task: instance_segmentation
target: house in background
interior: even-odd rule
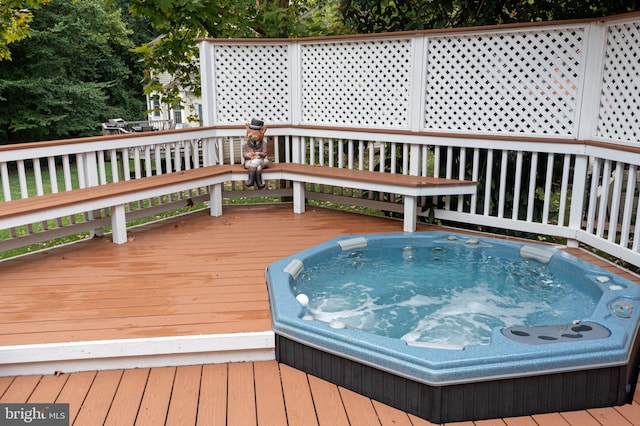
[[[160,121],[171,121],[173,124],[172,128],[177,128],[200,127],[202,124],[202,100],[187,88],[179,87],[179,94],[181,101],[179,109],[172,105],[161,103],[159,94],[153,93],[146,96],[148,115],[149,122]],[[158,78],[164,89],[168,89],[175,83],[172,77],[169,73],[161,73]]]

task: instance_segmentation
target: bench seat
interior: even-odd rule
[[[217,165],[103,185],[4,202],[0,211],[0,229],[6,229],[70,215],[111,207],[112,238],[114,243],[121,244],[127,241],[126,229],[125,204],[139,200],[207,186],[209,193],[209,207],[211,216],[220,216],[222,212],[222,189],[224,182],[245,180],[248,172],[238,165]],[[320,184],[400,194],[404,196],[404,232],[414,232],[416,224],[417,197],[424,196],[472,194],[476,192],[476,182],[345,169],[290,163],[278,163],[263,171],[263,179],[289,180],[293,182],[293,201],[295,213],[305,213],[305,184]]]
[[[294,212],[299,213],[304,213],[305,203],[304,184],[308,183],[347,187],[356,189],[392,193],[403,195],[404,213],[404,220],[403,231],[408,232],[414,232],[416,228],[417,208],[418,197],[425,196],[476,194],[477,183],[470,181],[386,173],[300,164],[288,163],[276,165],[275,170],[282,169],[282,179],[293,181],[294,199]]]

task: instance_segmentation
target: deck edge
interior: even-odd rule
[[[57,374],[84,371],[190,365],[275,360],[275,337],[273,331],[255,332],[231,333],[226,334],[107,340],[7,346],[0,347],[0,377],[39,374]]]

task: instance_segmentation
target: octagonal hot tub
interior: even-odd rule
[[[624,404],[632,400],[638,373],[637,339],[640,298],[640,286],[555,248],[445,232],[425,232],[339,237],[269,265],[266,272],[276,341],[277,360],[382,402],[437,423],[514,416]]]

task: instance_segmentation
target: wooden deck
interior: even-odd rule
[[[105,239],[95,239],[0,263],[0,377],[0,403],[69,402],[72,425],[116,425],[277,424],[427,425],[432,424],[270,360],[267,343],[261,355],[267,359],[244,362],[224,362],[224,358],[205,358],[215,364],[201,362],[192,354],[208,350],[208,342],[216,336],[257,335],[266,339],[271,330],[268,299],[263,269],[273,261],[338,235],[401,231],[403,222],[314,208],[301,215],[292,214],[290,206],[226,206],[222,217],[212,218],[206,210],[131,230],[129,243],[119,246]],[[620,407],[463,423],[467,425],[640,425],[640,397],[633,404]],[[54,361],[69,348],[101,359],[92,371],[71,372],[76,364],[53,363],[45,368],[58,368],[59,374],[43,374],[36,370],[43,360],[28,361],[39,351]],[[21,375],[1,373],[14,370],[6,365],[8,357],[24,357],[25,363],[16,367]],[[142,368],[122,368],[121,357],[132,364],[150,358],[162,366],[134,365]],[[178,360],[180,354],[193,339],[197,342],[185,359]],[[165,357],[145,353],[144,348],[168,350]],[[139,348],[123,357],[127,342],[135,342]],[[610,268],[610,264],[600,261],[601,266]],[[574,254],[589,256],[575,249]]]
[[[0,310],[0,346],[94,340],[98,337],[102,340],[248,332],[272,330],[264,271],[271,262],[336,236],[348,234],[402,231],[402,222],[313,208],[302,215],[293,214],[290,205],[262,205],[250,207],[226,206],[222,217],[210,217],[205,210],[131,230],[128,244],[112,245],[109,237],[94,239],[0,263],[0,284],[3,300]]]
[[[41,403],[62,402],[70,404],[70,424],[82,426],[111,425],[115,426],[202,425],[281,425],[372,426],[376,425],[419,426],[434,425],[429,422],[367,398],[274,361],[255,362],[83,372],[79,373],[41,376],[37,375],[0,378],[0,403]],[[460,426],[621,426],[640,425],[640,404],[635,404],[618,407],[471,422],[449,423]]]

